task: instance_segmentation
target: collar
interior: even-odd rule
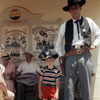
[[[31,64],[32,62],[32,61],[29,63],[26,61],[25,62],[26,64]]]
[[[73,20],[72,18],[73,22],[78,21],[73,18]],[[83,17],[81,17],[77,20],[79,20]]]
[[[47,66],[47,69],[50,70],[56,69],[55,68],[55,66],[51,69]]]

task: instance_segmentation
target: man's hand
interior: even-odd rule
[[[17,71],[15,74],[15,78],[16,77],[21,73]]]
[[[90,50],[94,50],[96,47],[97,46],[91,45]]]

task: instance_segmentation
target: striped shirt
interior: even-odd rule
[[[39,74],[39,75],[43,77],[42,86],[47,86],[56,87],[56,79],[60,77],[61,75],[60,71],[54,66],[54,68],[53,69],[49,69],[48,66],[47,66],[43,68]]]

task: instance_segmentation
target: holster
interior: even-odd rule
[[[59,62],[61,67],[62,75],[64,75],[65,77],[66,73],[66,68],[65,70],[66,66],[65,67],[66,59],[66,55],[62,56],[60,59],[59,57]]]

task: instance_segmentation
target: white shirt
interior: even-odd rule
[[[56,49],[55,47],[56,52],[60,55],[58,56],[63,56],[63,40],[65,37],[65,31],[66,21],[65,23],[61,25],[58,36],[56,43]],[[99,28],[94,21],[90,18],[86,17],[87,20],[89,24],[91,30],[91,34],[92,32],[95,36],[95,41],[93,43],[94,46],[98,46],[100,43],[100,29]],[[75,20],[73,20],[73,27],[74,32],[73,33],[73,38],[72,45],[82,45],[84,40],[83,39],[83,38],[80,33],[79,33],[80,37],[80,41],[78,38],[77,27],[76,23],[74,23]],[[79,28],[79,32],[80,32],[82,32],[80,30]]]
[[[5,68],[1,63],[0,65],[0,69],[3,74],[5,70]]]
[[[74,32],[73,37],[72,45],[84,45],[83,42],[84,42],[83,37],[81,34],[81,27],[79,27],[79,35],[80,39],[78,39],[78,33],[77,26],[75,22],[76,20],[73,19],[73,28],[74,26],[73,31],[74,31],[73,34]],[[78,21],[78,26],[80,26],[79,22]]]
[[[35,73],[40,72],[40,68],[36,62],[34,61],[30,61],[32,62],[28,63],[25,61],[21,63],[17,69],[18,72],[21,72],[21,74],[30,73],[37,74]]]

